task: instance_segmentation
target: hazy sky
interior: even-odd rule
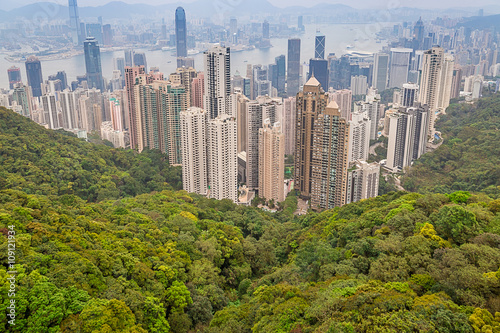
[[[421,0],[417,1],[411,0],[355,0],[357,1],[347,0],[332,1],[324,0],[268,0],[274,5],[278,7],[284,7],[293,5],[312,6],[322,3],[340,3],[348,5],[355,8],[387,8],[388,6],[397,7],[439,8],[460,7],[475,7],[493,5],[500,5],[499,0],[477,0],[473,1],[465,0]],[[37,2],[36,0],[19,0],[15,1],[7,0],[0,0],[0,9],[6,10],[22,6],[26,4]],[[150,0],[146,1],[136,0],[120,0],[129,3],[145,3],[154,4],[177,3],[183,3],[194,2],[194,0],[187,0],[183,1],[175,0]],[[110,1],[102,0],[78,0],[79,6],[96,6]],[[60,4],[67,5],[68,0],[45,0],[43,1],[55,2]],[[219,1],[231,3],[238,0],[218,0]],[[251,0],[240,0],[238,1],[253,1]]]

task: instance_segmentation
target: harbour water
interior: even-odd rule
[[[377,52],[383,47],[384,43],[376,43],[376,33],[386,26],[392,26],[392,23],[378,23],[374,24],[354,24],[306,25],[305,33],[298,36],[301,40],[301,62],[307,62],[314,54],[314,46],[317,29],[326,36],[326,56],[330,53],[341,55],[349,51]],[[245,77],[247,64],[259,64],[266,65],[274,63],[274,58],[282,54],[287,55],[287,38],[282,39],[271,39],[272,47],[268,49],[256,49],[248,51],[235,52],[231,53],[231,71],[233,75],[238,71]],[[41,62],[44,80],[50,75],[55,74],[59,71],[65,71],[69,82],[75,80],[77,75],[85,75],[85,63],[83,55],[78,55],[70,58],[44,61]],[[154,66],[159,67],[160,71],[168,75],[176,70],[176,60],[174,52],[161,50],[151,51],[144,49],[135,49],[139,52],[145,52],[147,61],[148,67]],[[8,68],[14,65],[21,68],[23,82],[26,82],[26,73],[24,63],[13,63],[6,60],[5,55],[0,54],[0,88],[8,88],[8,81],[7,72]],[[113,58],[125,56],[123,51],[101,52],[101,62],[104,77],[110,79],[114,68]],[[194,56],[196,70],[203,70],[203,54],[199,53]]]

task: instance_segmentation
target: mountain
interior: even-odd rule
[[[446,115],[441,116],[436,123],[436,129],[441,132],[445,142],[436,150],[426,154],[416,161],[408,173],[403,176],[403,188],[424,193],[446,193],[459,190],[478,192],[484,192],[493,197],[500,197],[500,137],[500,92],[491,96],[482,98],[472,103],[452,104],[446,111]]]
[[[96,145],[77,138],[68,132],[48,130],[30,120],[4,108],[0,108],[0,190],[9,189],[18,189],[29,194],[58,195],[75,195],[87,201],[97,201],[137,195],[157,190],[182,188],[180,167],[170,167],[164,154],[158,151],[145,151],[139,154],[131,150],[116,149],[103,145]]]
[[[465,22],[460,23],[459,26],[463,26],[469,28],[473,30],[477,29],[481,30],[490,28],[498,30],[500,30],[500,14],[498,15],[480,16],[470,17],[465,19]]]

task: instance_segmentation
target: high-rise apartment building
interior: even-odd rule
[[[127,124],[129,130],[130,140],[130,147],[133,149],[137,149],[138,145],[138,132],[140,127],[138,121],[137,109],[135,96],[134,89],[136,82],[136,78],[140,75],[144,75],[145,71],[144,67],[125,67],[125,85],[127,94],[129,117],[129,124]]]
[[[225,47],[215,46],[204,54],[205,77],[204,108],[208,113],[210,119],[214,119],[220,114],[231,114],[230,95],[231,91],[230,70],[230,49]]]
[[[411,54],[413,51],[412,49],[402,48],[391,48],[391,58],[389,78],[389,84],[388,88],[399,88],[408,81],[408,74]]]
[[[411,165],[412,161],[417,159],[426,152],[426,148],[429,116],[429,108],[425,105],[415,104],[415,106],[410,108],[402,108],[398,111],[394,112],[389,115],[389,134],[387,160],[386,168],[394,172],[398,172]]]
[[[387,87],[388,82],[389,64],[389,55],[384,53],[377,53],[375,55],[373,71],[373,87],[379,91],[384,91]]]
[[[351,90],[353,95],[366,95],[368,87],[367,81],[367,77],[362,75],[357,75],[355,76],[351,76]]]
[[[298,93],[296,101],[296,117],[295,165],[295,187],[300,193],[302,197],[311,198],[312,185],[313,181],[312,175],[313,135],[313,131],[318,125],[316,124],[318,115],[323,113],[328,104],[328,96],[321,87],[319,82],[313,77],[304,85],[304,90]]]
[[[43,115],[44,123],[48,125],[49,129],[56,129],[61,128],[59,121],[59,110],[57,106],[56,97],[54,94],[49,94],[41,96],[41,102],[43,110]]]
[[[21,107],[21,113],[24,117],[31,118],[32,110],[31,100],[31,96],[29,87],[20,83],[14,85],[12,97],[13,102],[17,102],[17,105]]]
[[[339,90],[335,90],[330,88],[329,93],[329,101],[335,101],[339,107],[341,114],[344,119],[349,120],[351,116],[352,102],[352,91],[347,89]]]
[[[293,155],[295,152],[295,146],[296,116],[296,97],[289,97],[283,99],[283,114],[281,122],[282,124],[282,130],[284,134],[285,138],[285,155]]]
[[[28,86],[31,87],[32,93],[32,97],[42,97],[42,88],[43,78],[42,73],[41,64],[38,58],[34,56],[29,56],[25,64],[28,83]]]
[[[237,152],[247,151],[247,140],[248,120],[247,111],[248,107],[247,104],[251,101],[242,93],[241,89],[232,94],[233,101],[232,106],[236,108],[237,130]]]
[[[222,113],[216,119],[209,119],[207,129],[208,174],[209,188],[209,197],[219,200],[228,199],[237,202],[238,191],[237,186],[238,169],[237,158],[237,125],[235,119],[226,114]]]
[[[288,56],[287,79],[287,96],[295,96],[299,92],[300,84],[300,58],[301,40],[297,38],[293,38],[288,40]]]
[[[366,113],[360,111],[352,113],[352,119],[348,121],[349,133],[348,158],[348,164],[357,160],[362,160],[366,161],[368,159],[369,151],[370,136],[371,126],[371,122]]]
[[[198,76],[198,72],[194,68],[190,67],[180,67],[182,68],[177,68],[176,72],[170,75],[169,80],[174,84],[179,84],[184,86],[188,99],[188,107],[190,107],[192,99],[191,94],[192,96],[192,83],[194,79]]]
[[[187,36],[186,17],[184,9],[181,7],[177,7],[175,14],[175,21],[176,43],[177,57],[187,57]]]
[[[370,140],[376,140],[378,137],[378,125],[380,117],[379,106],[380,108],[380,95],[373,89],[369,89],[368,93],[365,99],[365,102],[357,102],[354,106],[354,110],[357,111],[366,112],[366,114],[370,120]]]
[[[190,193],[195,193],[203,195],[207,195],[208,187],[207,130],[208,118],[208,113],[203,109],[196,107],[192,107],[180,113],[181,137],[182,167],[183,189]]]
[[[101,63],[101,58],[99,45],[96,39],[88,36],[84,43],[84,50],[86,70],[87,80],[88,85],[89,89],[94,88],[98,89],[103,91],[103,83]]]
[[[311,207],[314,209],[329,209],[345,205],[347,184],[348,156],[349,131],[347,121],[342,116],[335,101],[331,101],[322,113],[318,114],[315,126],[313,130],[313,143],[311,161]]]
[[[412,107],[417,100],[419,87],[417,84],[409,83],[405,83],[407,84],[403,84],[401,95],[401,106],[406,107]]]
[[[380,164],[376,162],[368,163],[362,160],[351,162],[348,174],[347,188],[346,195],[346,204],[378,196],[380,169]]]
[[[278,121],[271,126],[270,119],[265,119],[263,127],[259,131],[258,137],[259,147],[259,181],[258,185],[259,191],[259,196],[268,200],[273,200],[275,203],[284,201],[285,197],[284,192],[284,159],[285,139],[281,129],[281,125]]]
[[[192,80],[191,85],[191,106],[202,108],[203,108],[204,85],[204,74],[203,72],[199,72],[196,77]]]

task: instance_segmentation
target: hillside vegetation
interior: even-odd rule
[[[170,189],[182,189],[180,167],[169,167],[167,157],[159,151],[145,151],[139,154],[131,150],[115,149],[102,145],[95,145],[77,138],[66,132],[49,130],[9,110],[0,107],[0,189],[18,189],[30,194],[55,195],[74,194],[87,201],[98,201],[111,198],[116,199],[127,196],[135,196],[139,194]]]
[[[492,197],[496,198],[500,197],[500,92],[491,97],[483,98],[471,104],[453,104],[447,110],[447,114],[440,117],[436,125],[437,130],[441,131],[445,142],[436,150],[421,157],[412,167],[408,173],[404,175],[402,184],[405,189],[422,193],[449,193],[455,191],[485,192]]]

